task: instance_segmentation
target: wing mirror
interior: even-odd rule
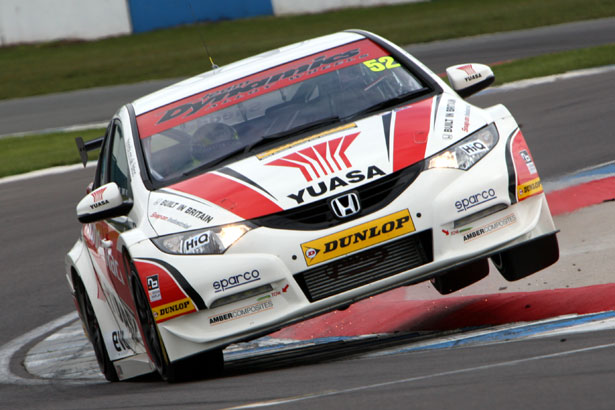
[[[133,205],[132,200],[124,199],[117,184],[113,181],[92,191],[82,198],[76,208],[78,220],[82,223],[89,223],[111,218],[127,215]]]
[[[494,82],[495,77],[490,67],[486,65],[473,63],[474,64],[464,64],[452,66],[447,68],[446,71],[451,86],[463,99],[478,92],[490,86]]]

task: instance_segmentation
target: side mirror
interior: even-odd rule
[[[82,223],[89,223],[125,215],[131,210],[133,203],[131,200],[124,200],[120,192],[118,185],[113,181],[94,190],[86,195],[78,204],[76,208],[78,220]]]
[[[495,77],[490,67],[486,65],[473,63],[475,64],[465,64],[452,66],[447,68],[446,71],[451,86],[463,99],[478,92],[490,86],[494,82]]]

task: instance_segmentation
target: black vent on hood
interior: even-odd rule
[[[278,229],[307,230],[317,230],[335,226],[374,212],[386,206],[404,191],[418,176],[423,169],[424,161],[418,163],[359,187],[342,192],[336,192],[334,196],[329,196],[324,199],[277,213],[251,220],[255,225]],[[329,203],[329,199],[351,191],[358,194],[361,207],[361,211],[344,219],[337,219],[332,212]]]

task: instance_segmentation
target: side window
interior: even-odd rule
[[[130,188],[129,169],[125,147],[125,143],[120,124],[116,122],[113,128],[111,142],[108,175],[106,182],[116,182],[123,196],[127,197],[131,196]]]
[[[94,188],[98,187],[105,184],[108,180],[109,148],[111,144],[111,134],[113,130],[113,122],[108,125],[103,142],[99,156],[97,168],[95,177]]]

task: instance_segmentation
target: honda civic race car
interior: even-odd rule
[[[89,149],[101,149],[93,184],[77,206],[78,219],[83,223],[80,237],[66,257],[66,274],[86,333],[92,342],[101,369],[108,380],[121,380],[156,371],[167,381],[195,372],[216,374],[223,364],[222,349],[230,344],[260,337],[283,327],[400,286],[430,281],[441,294],[452,293],[487,276],[489,258],[507,281],[518,280],[556,262],[559,256],[556,232],[534,160],[518,124],[502,104],[480,110],[463,99],[490,85],[495,77],[488,66],[464,63],[447,69],[450,86],[400,47],[370,32],[350,30],[291,45],[212,70],[139,99],[120,108],[110,122],[104,137],[90,142],[77,141],[83,158]]]

